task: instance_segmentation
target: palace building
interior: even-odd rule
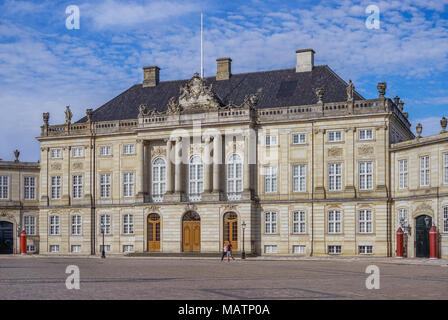
[[[134,85],[96,110],[88,109],[84,118],[73,123],[70,108],[66,107],[66,124],[50,125],[50,115],[44,112],[40,138],[41,163],[8,162],[0,161],[0,231],[1,253],[19,252],[19,233],[24,228],[29,236],[30,248],[41,254],[100,254],[103,247],[109,253],[150,252],[178,253],[183,252],[219,253],[225,241],[231,242],[234,250],[262,255],[343,256],[396,256],[396,230],[404,229],[405,252],[408,257],[429,257],[429,230],[434,225],[437,231],[438,257],[448,257],[448,137],[446,118],[441,119],[441,134],[421,138],[421,125],[417,126],[418,136],[414,136],[400,97],[386,98],[386,83],[377,83],[378,98],[366,99],[356,92],[352,81],[346,83],[326,65],[314,65],[314,50],[306,49],[296,51],[296,68],[232,75],[230,58],[217,59],[217,76],[202,78],[196,73],[190,80],[160,81],[158,66],[143,67],[143,83]]]

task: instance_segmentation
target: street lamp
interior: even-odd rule
[[[243,242],[241,258],[244,259],[246,259],[246,255],[244,247],[245,241],[245,231],[246,225],[245,221],[242,222],[243,236]]]
[[[102,223],[101,224],[102,240],[103,240],[102,247],[102,251],[101,258],[106,258],[105,253],[105,226],[104,222]]]

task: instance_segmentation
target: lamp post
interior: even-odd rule
[[[246,259],[246,255],[244,247],[245,243],[245,231],[246,225],[245,221],[242,222],[243,236],[242,252],[241,257],[242,259]]]
[[[105,242],[104,244],[105,236],[105,226],[104,222],[102,223],[101,224],[102,240],[102,251],[101,258],[106,258],[105,253]]]

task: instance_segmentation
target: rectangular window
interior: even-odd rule
[[[110,235],[111,233],[111,216],[107,214],[105,216],[104,214],[100,216],[100,234],[102,234],[104,229],[105,233],[105,235]]]
[[[295,133],[297,134],[293,134],[293,144],[305,144],[306,142],[306,134],[304,133]]]
[[[35,252],[36,250],[35,245],[27,245],[27,252]]]
[[[328,254],[341,254],[341,246],[339,245],[332,245],[328,246]]]
[[[430,178],[429,160],[429,156],[424,156],[420,158],[420,186],[429,186]]]
[[[81,245],[71,245],[71,252],[74,253],[80,253],[81,251]]]
[[[110,245],[104,245],[104,251],[106,252],[110,252]],[[99,252],[102,252],[103,250],[103,245],[100,245]]]
[[[408,161],[406,160],[399,160],[399,188],[402,189],[407,189],[408,187]]]
[[[111,146],[100,146],[100,155],[103,156],[107,156],[111,155]]]
[[[134,194],[134,173],[124,173],[123,176],[123,193],[124,197],[132,197]]]
[[[83,177],[80,175],[74,175],[73,178],[73,198],[75,199],[79,199],[83,197]]]
[[[62,149],[51,149],[50,152],[50,157],[53,159],[57,159],[62,158]]]
[[[337,210],[332,210],[328,212],[328,233],[334,234],[339,233],[341,233],[341,222],[342,224],[341,212]]]
[[[72,150],[72,157],[84,157],[84,147],[73,147]]]
[[[304,245],[293,245],[293,254],[305,254],[306,252],[306,246]]]
[[[294,165],[293,168],[293,192],[305,192],[306,190],[306,165]]]
[[[123,252],[125,253],[129,253],[134,252],[134,248],[133,245],[123,245]]]
[[[277,253],[277,245],[265,245],[264,248],[264,252],[269,254],[270,253]]]
[[[328,177],[329,183],[329,190],[331,191],[335,191],[342,190],[342,165],[343,164],[339,163],[328,164],[328,171],[329,179]]]
[[[360,254],[372,254],[373,252],[373,246],[369,245],[361,245],[358,247],[359,253]]]
[[[49,230],[50,235],[60,235],[60,217],[56,215],[52,215],[48,218],[50,218],[50,230]]]
[[[330,131],[328,134],[328,140],[329,142],[333,142],[342,141],[342,132],[340,131]]]
[[[123,217],[123,234],[133,234],[134,232],[133,214],[125,214]]]
[[[444,233],[448,233],[448,206],[443,208],[443,231]]]
[[[111,174],[101,174],[100,177],[100,197],[103,198],[110,198],[111,196]]]
[[[448,152],[445,152],[443,158],[444,156],[444,163],[443,167],[444,184],[448,184]]]
[[[265,193],[273,193],[277,192],[277,168],[275,167],[265,167]]]
[[[359,140],[372,140],[373,138],[373,133],[372,129],[362,129],[360,130],[359,131]]]
[[[277,144],[277,136],[265,136],[265,146],[276,146]]]
[[[265,215],[265,233],[268,234],[275,234],[277,231],[277,213],[273,212],[266,212]]]
[[[82,219],[81,215],[73,215],[72,217],[71,230],[71,234],[74,235],[81,235],[82,233]]]
[[[302,234],[306,233],[306,215],[305,211],[297,211],[293,212],[293,233],[296,234]]]
[[[24,227],[27,237],[28,235],[32,236],[36,234],[36,217],[34,216],[24,216]]]
[[[9,176],[0,176],[0,199],[8,199],[9,193]]]
[[[360,210],[359,213],[359,232],[362,233],[372,233],[372,232],[373,226],[372,228],[373,223],[372,212],[369,210]]]
[[[51,178],[51,198],[54,199],[60,199],[61,197],[61,176],[54,176],[52,177]]]
[[[24,199],[27,200],[35,200],[36,198],[36,182],[35,184],[36,178],[34,177],[24,177]]]
[[[123,154],[127,155],[132,154],[136,153],[135,152],[135,148],[134,144],[125,144],[123,147]]]
[[[50,245],[50,252],[55,253],[55,252],[59,252],[59,245]]]
[[[359,165],[359,186],[360,190],[372,190],[373,188],[373,162],[360,162]]]

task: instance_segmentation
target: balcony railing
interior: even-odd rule
[[[155,202],[163,202],[163,196],[165,195],[161,194],[152,194],[152,201]]]
[[[201,201],[202,197],[202,194],[200,193],[189,193],[188,196],[189,201],[194,202],[196,202]]]
[[[242,192],[227,192],[227,200],[230,201],[237,201],[242,199]]]

